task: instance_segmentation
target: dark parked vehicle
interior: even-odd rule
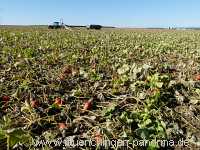
[[[96,25],[90,24],[92,25],[87,26],[87,29],[94,29],[99,30],[103,27],[100,25]]]

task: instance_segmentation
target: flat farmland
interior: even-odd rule
[[[154,150],[163,148],[174,149],[199,149],[200,145],[200,31],[190,30],[165,30],[131,29],[114,29],[92,30],[77,29],[71,30],[48,30],[44,28],[28,28],[0,27],[0,146],[4,149],[69,149],[69,145],[63,142],[57,145],[54,143],[46,144],[46,142],[58,139],[62,141],[70,137],[77,145],[73,149],[122,149],[125,147],[128,149],[148,149]],[[103,140],[130,141],[124,145],[120,144],[106,145],[102,144]],[[94,140],[95,146],[77,144],[81,140]],[[151,141],[156,140],[156,143],[149,142],[145,143],[144,140]],[[39,145],[37,141],[42,141]]]

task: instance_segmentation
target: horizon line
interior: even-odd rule
[[[103,25],[101,26],[108,27],[123,28],[161,28],[165,29],[174,28],[200,28],[200,26],[119,26],[115,25],[117,26]],[[47,26],[50,24],[0,24],[0,26]],[[78,25],[73,25],[76,26]],[[66,25],[68,25],[67,23]]]

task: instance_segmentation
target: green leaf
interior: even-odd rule
[[[150,134],[148,128],[140,128],[136,130],[136,134],[143,139],[149,139]]]
[[[121,137],[123,138],[127,138],[128,136],[126,132],[124,130],[123,133]]]
[[[156,82],[156,85],[158,88],[162,88],[163,84],[163,82]]]
[[[60,106],[58,104],[54,103],[50,106],[50,109],[60,109]]]
[[[113,105],[106,109],[105,108],[104,115],[105,116],[107,116],[112,115],[112,114],[115,110],[116,109],[116,105],[114,103]]]
[[[143,122],[143,126],[147,126],[152,123],[151,119],[148,119]]]
[[[23,129],[19,128],[13,128],[15,129],[10,129],[6,131],[7,133],[6,132],[8,139],[9,137],[9,143],[10,147],[12,147],[16,144],[20,142],[21,143],[25,143],[29,141],[30,139],[30,137]]]
[[[126,122],[128,123],[126,124],[131,124],[135,121],[132,119],[127,118]]]
[[[127,120],[126,119],[127,114],[128,115],[126,111],[124,112],[122,112],[121,116],[120,114],[120,119],[123,121]]]
[[[5,133],[1,128],[0,131],[0,140],[7,138],[5,137]]]
[[[150,144],[147,148],[147,150],[158,150],[159,148],[159,146],[155,144],[151,143]]]

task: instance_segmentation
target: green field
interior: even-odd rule
[[[64,30],[48,30],[44,28],[10,28],[2,27],[0,30],[0,147],[9,149],[23,147],[23,149],[70,149],[54,145],[42,147],[33,142],[41,140],[47,141],[59,138],[73,137],[74,141],[79,140],[94,140],[98,145],[103,139],[110,140],[129,140],[129,146],[126,146],[127,149],[143,149],[154,150],[163,148],[167,148],[167,143],[171,142],[167,149],[188,149],[190,148],[195,150],[200,148],[200,31],[186,30],[156,30],[134,29],[105,29],[98,31],[93,30],[75,29],[70,31]],[[142,143],[145,139],[149,141],[155,140],[167,140],[164,146],[162,142],[157,144],[147,143],[146,146]],[[185,141],[186,148],[176,143],[180,140]],[[76,149],[88,149],[92,147],[88,146],[77,146]],[[108,147],[111,149],[122,149],[121,144],[116,147]],[[99,145],[97,149],[103,148]],[[108,149],[107,146],[102,149]]]

